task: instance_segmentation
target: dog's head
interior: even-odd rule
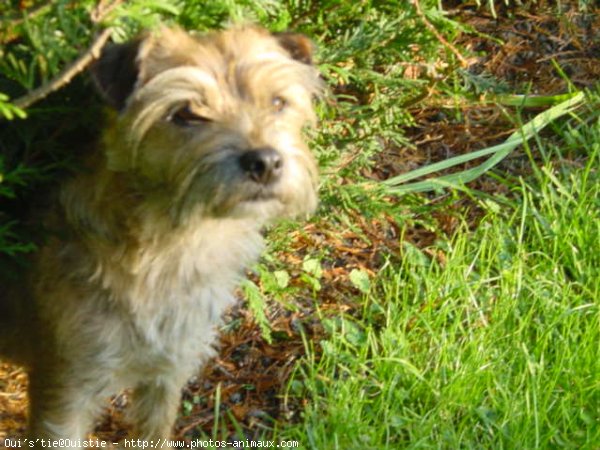
[[[105,139],[108,168],[114,171],[128,172],[132,181],[144,186],[144,192],[156,192],[156,197],[169,202],[172,214],[178,221],[198,212],[218,216],[245,216],[266,219],[307,214],[316,207],[317,167],[302,137],[302,127],[314,121],[312,101],[321,88],[318,74],[312,63],[312,43],[304,36],[290,33],[272,34],[256,27],[243,27],[194,37],[179,29],[165,29],[129,43],[107,47],[93,67],[92,72],[97,85],[109,103],[119,111],[116,124],[108,130]]]

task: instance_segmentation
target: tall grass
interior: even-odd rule
[[[597,170],[600,156],[600,123],[569,131],[562,147],[545,146],[546,162],[536,170],[534,178],[512,187],[515,199],[497,203],[488,199],[480,203],[488,211],[474,232],[465,225],[450,239],[436,243],[426,254],[414,248],[406,253],[401,261],[391,259],[378,275],[358,317],[329,319],[330,336],[320,344],[324,353],[320,359],[309,358],[299,369],[287,395],[310,398],[301,423],[280,431],[281,437],[298,439],[309,449],[487,448],[596,448],[600,440],[600,261],[598,238],[600,234],[600,178]],[[563,152],[590,152],[581,167],[559,165]]]

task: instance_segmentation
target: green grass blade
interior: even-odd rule
[[[528,108],[532,108],[553,106],[565,101],[571,99],[579,94],[579,92],[573,92],[575,93],[559,94],[560,95],[544,96],[518,95],[514,94],[508,95],[498,95],[493,97],[493,102],[506,106],[511,106]]]
[[[457,156],[386,180],[382,183],[388,187],[387,192],[394,194],[404,194],[414,192],[422,192],[436,190],[443,186],[451,186],[463,184],[475,179],[499,163],[518,146],[526,142],[555,120],[569,113],[584,102],[586,96],[582,91],[576,94],[566,96],[569,98],[539,114],[517,131],[512,134],[504,143],[464,155]],[[403,185],[407,181],[458,165],[488,155],[493,155],[483,163],[475,167],[453,174],[437,177],[432,179]]]

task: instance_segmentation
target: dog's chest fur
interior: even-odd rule
[[[94,354],[119,374],[107,389],[112,390],[130,385],[149,373],[170,372],[175,367],[188,376],[200,364],[214,354],[212,346],[223,311],[234,302],[233,290],[243,276],[244,269],[257,258],[262,248],[262,236],[255,221],[219,218],[203,220],[187,225],[185,230],[153,236],[134,249],[125,247],[118,252],[101,245],[86,245],[81,242],[69,243],[60,249],[65,259],[78,258],[96,263],[81,266],[79,273],[69,275],[57,273],[50,281],[61,285],[58,290],[54,285],[51,290],[64,297],[77,300],[67,302],[45,297],[43,306],[54,319],[54,334],[62,351],[69,353]],[[69,339],[75,328],[79,328],[81,339]],[[82,286],[81,296],[73,293],[73,286]],[[96,286],[94,295],[84,292],[92,286]],[[72,283],[73,276],[89,282]],[[81,251],[88,253],[88,257],[81,258]]]

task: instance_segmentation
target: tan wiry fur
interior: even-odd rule
[[[233,302],[232,292],[247,266],[256,260],[262,248],[261,227],[279,217],[308,215],[316,206],[317,168],[300,134],[303,126],[314,121],[311,99],[319,88],[318,76],[307,60],[310,46],[305,38],[295,35],[274,35],[250,26],[194,38],[178,29],[164,29],[141,40],[133,47],[135,77],[126,96],[120,93],[124,58],[117,51],[99,60],[97,82],[120,109],[105,131],[99,150],[88,160],[87,169],[61,187],[58,207],[47,215],[47,226],[56,232],[36,255],[27,278],[0,295],[0,352],[28,366],[30,375],[30,438],[83,438],[92,428],[105,397],[127,387],[133,388],[131,415],[135,437],[148,440],[168,437],[178,409],[180,389],[199,366],[214,354],[213,343],[222,312]],[[240,156],[247,150],[273,148],[281,158],[280,177],[271,182],[258,182],[240,168]]]

